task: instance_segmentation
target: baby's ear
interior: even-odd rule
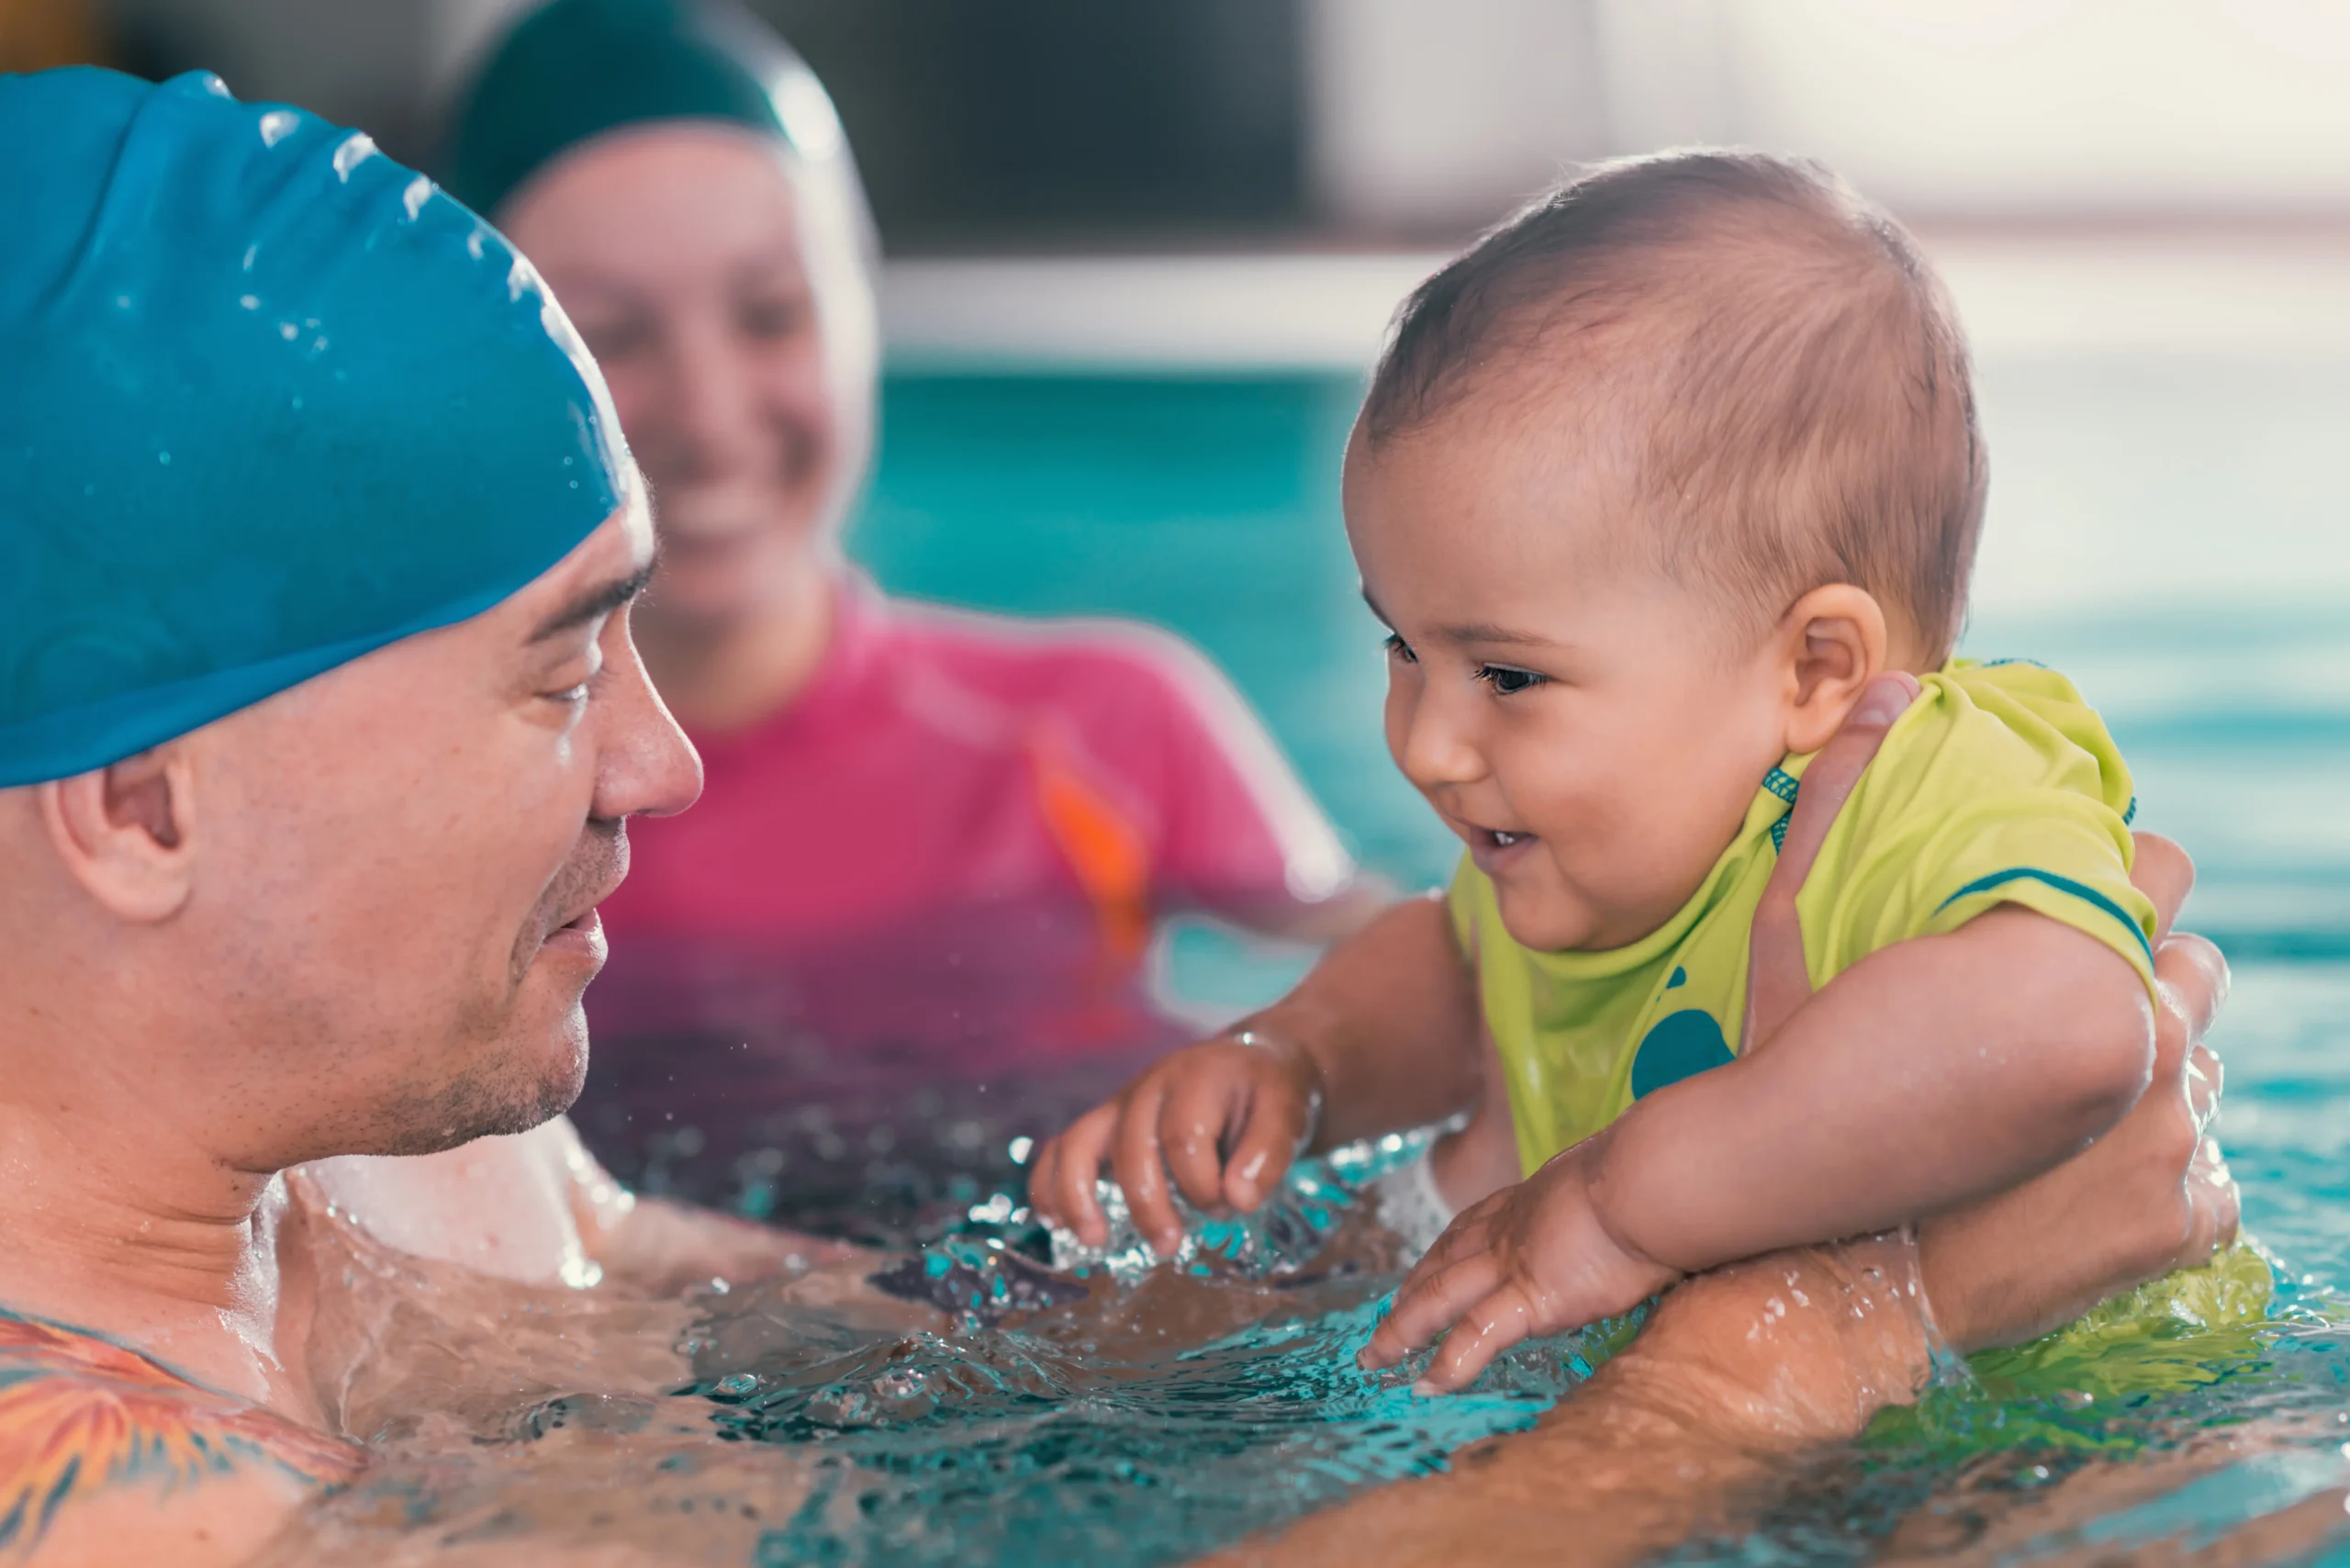
[[[1823,747],[1843,723],[1871,679],[1887,668],[1888,636],[1886,614],[1873,594],[1850,584],[1833,584],[1811,590],[1791,607],[1779,630],[1786,698],[1786,749],[1807,755]]]

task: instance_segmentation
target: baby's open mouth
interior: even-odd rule
[[[1471,826],[1469,832],[1470,847],[1472,860],[1489,874],[1501,865],[1515,859],[1517,853],[1538,843],[1538,835],[1527,833]]]

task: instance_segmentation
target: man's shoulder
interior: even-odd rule
[[[306,1492],[346,1482],[362,1468],[359,1450],[260,1408],[188,1382],[145,1356],[102,1337],[33,1320],[0,1315],[0,1552],[39,1551],[44,1561],[104,1501],[130,1506],[143,1526],[163,1498],[202,1508],[206,1484],[228,1484],[227,1491],[259,1491],[290,1504]]]

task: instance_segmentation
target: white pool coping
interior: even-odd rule
[[[913,370],[1211,373],[1360,372],[1374,357],[1393,308],[1443,258],[1439,252],[910,259],[887,264],[882,286],[884,331],[892,365]],[[2329,237],[2288,241],[2199,238],[1957,239],[1930,242],[1980,355],[1987,359],[2114,354],[2350,361],[2350,242]]]

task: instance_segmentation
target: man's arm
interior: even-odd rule
[[[1730,1518],[1806,1448],[1854,1436],[1882,1406],[1908,1401],[1934,1328],[1960,1351],[2023,1340],[2155,1275],[2204,1262],[2236,1238],[2237,1191],[2204,1132],[2217,1112],[2221,1071],[2201,1039],[2228,991],[2227,970],[2216,949],[2197,936],[2157,935],[2155,971],[2161,995],[2154,1083],[2122,1124],[2076,1157],[2023,1186],[1921,1226],[1918,1260],[1932,1326],[1895,1286],[1912,1278],[1900,1252],[1877,1242],[1776,1255],[1689,1281],[1667,1295],[1638,1341],[1533,1429],[1463,1450],[1447,1474],[1380,1489],[1227,1554],[1227,1561],[1280,1567],[1329,1562],[1555,1562],[1561,1537],[1593,1567],[1646,1557],[1714,1521]],[[2143,835],[2132,879],[2154,901],[2165,934],[2191,887],[2192,868],[2174,844]],[[1809,1310],[1788,1291],[1817,1269],[1836,1291],[1864,1290],[1868,1313]],[[1841,1299],[1805,1288],[1812,1307]]]
[[[1741,1496],[1808,1446],[1852,1435],[1883,1404],[1906,1400],[1927,1370],[1927,1352],[1912,1249],[1894,1242],[1865,1242],[1840,1249],[1785,1253],[1694,1280],[1667,1296],[1638,1338],[1534,1428],[1464,1449],[1443,1474],[1388,1485],[1212,1560],[1232,1565],[1573,1562],[1595,1568],[1643,1559],[1705,1528],[1728,1525]]]
[[[2153,1017],[2140,974],[2102,943],[2049,917],[2011,905],[1992,911],[1953,933],[1900,943],[1866,957],[1806,1002],[1764,1049],[1654,1093],[1618,1123],[1601,1159],[1593,1196],[1609,1230],[1666,1265],[1691,1271],[1767,1250],[1879,1230],[1975,1201],[2050,1170],[2117,1125],[2144,1092],[2154,1058]]]
[[[2047,1171],[2117,1124],[2143,1094],[2153,1062],[2152,1014],[2139,973],[2100,941],[2030,910],[1999,907],[1951,934],[1905,941],[1866,957],[1799,1008],[1761,1050],[1656,1092],[1528,1180],[1468,1210],[1413,1271],[1366,1352],[1367,1365],[1387,1365],[1457,1322],[1426,1380],[1432,1390],[1459,1388],[1511,1343],[1619,1314],[1684,1274],[1769,1251],[1880,1230],[1953,1209]]]
[[[307,1501],[357,1474],[364,1458],[353,1448],[261,1410],[184,1383],[146,1359],[100,1339],[21,1320],[0,1318],[0,1555],[41,1565],[168,1562],[199,1568],[244,1562]]]
[[[539,1130],[543,1157],[556,1169],[588,1258],[598,1266],[605,1282],[650,1295],[666,1295],[717,1278],[738,1284],[856,1257],[863,1250],[853,1244],[807,1236],[659,1198],[643,1198],[631,1193],[599,1165],[566,1116]]]

